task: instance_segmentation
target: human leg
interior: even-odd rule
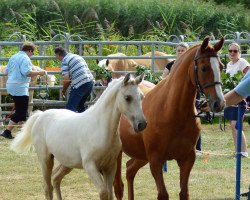
[[[196,156],[201,156],[202,154],[201,149],[202,151],[201,139],[201,135],[200,135],[197,142],[196,147]]]
[[[12,116],[9,122],[9,123],[4,131],[1,135],[2,136],[8,139],[13,139],[13,137],[11,133],[12,130],[18,122],[26,121],[28,106],[28,101],[29,97],[27,96],[12,96],[14,102],[15,108],[16,109],[14,114]]]
[[[14,138],[11,133],[12,130],[16,124],[16,123],[10,120],[9,123],[6,128],[1,134],[1,136],[7,139],[13,139]]]
[[[87,99],[90,95],[93,88],[93,82],[87,82],[89,83],[85,83],[81,89],[82,89],[82,95],[83,95],[79,103],[78,110],[79,113],[84,112],[86,108],[85,107],[85,103]]]
[[[71,110],[75,112],[81,112],[85,111],[85,107],[84,105],[86,101],[92,90],[93,86],[93,82],[88,82],[77,88],[76,89],[72,88],[70,92],[68,101],[66,107],[66,109]]]
[[[69,95],[68,101],[66,105],[66,109],[76,112],[77,112],[77,105],[79,104],[81,97],[81,95],[79,91],[78,93],[79,88],[76,89],[72,88],[71,88]]]
[[[237,121],[233,120],[231,121],[230,122],[230,127],[232,131],[232,135],[234,143],[235,149],[236,152],[237,144],[237,131],[235,127],[236,123],[236,122]]]
[[[243,157],[248,157],[248,153],[247,146],[246,138],[244,133],[242,130],[242,146],[241,148],[242,150],[241,149],[242,153],[241,153]]]
[[[201,151],[201,135],[200,135],[197,142],[196,146],[196,150]]]
[[[244,132],[245,131],[242,131],[242,135],[241,148],[242,156],[244,157],[248,157],[247,146],[246,138]],[[236,126],[236,122],[238,121],[234,121],[234,120],[230,122],[230,124],[232,131],[233,141],[234,139],[235,151],[237,148],[237,129],[235,128]]]

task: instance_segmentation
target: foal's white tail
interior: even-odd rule
[[[10,148],[16,152],[21,153],[23,153],[29,151],[32,145],[32,136],[31,131],[34,123],[41,113],[43,113],[44,112],[37,110],[39,111],[35,111],[33,115],[29,117],[27,121],[21,129],[21,130],[17,135],[11,144]]]

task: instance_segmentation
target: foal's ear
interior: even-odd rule
[[[214,45],[214,51],[217,52],[221,49],[224,43],[224,38],[222,37],[219,42]]]
[[[135,80],[136,84],[140,84],[144,78],[145,74],[143,72],[142,74],[136,77]]]
[[[206,37],[203,41],[200,48],[201,50],[201,52],[205,52],[206,47],[208,46],[209,41],[209,37]]]
[[[127,84],[130,79],[131,75],[130,73],[127,73],[124,78],[123,83],[125,86]]]

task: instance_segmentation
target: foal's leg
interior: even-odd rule
[[[52,175],[52,184],[56,193],[57,197],[58,200],[62,200],[61,192],[60,187],[61,182],[64,176],[71,172],[72,170],[72,168],[68,168],[60,164],[58,167],[53,170]]]
[[[134,187],[133,189],[134,183],[134,178],[139,169],[144,166],[149,162],[147,161],[137,160],[132,158],[128,162],[127,160],[126,167],[126,177],[128,185],[128,199],[130,200],[134,200]]]
[[[122,200],[123,197],[124,185],[122,181],[121,173],[122,167],[122,151],[120,151],[120,152],[117,159],[117,166],[114,182],[113,184],[114,188],[115,195],[117,199],[118,200]]]
[[[109,197],[107,189],[102,177],[100,171],[96,166],[94,162],[89,162],[84,165],[84,168],[92,181],[97,189],[99,193],[100,199],[101,200],[109,200]]]
[[[167,192],[164,181],[163,176],[163,172],[162,168],[163,168],[164,161],[161,162],[159,158],[160,157],[156,155],[159,153],[152,155],[151,155],[149,160],[150,168],[151,172],[153,176],[157,187],[158,195],[157,199],[160,200],[168,200],[169,198],[168,192]]]
[[[177,162],[180,168],[180,186],[181,190],[179,196],[180,196],[180,200],[189,200],[188,182],[191,170],[194,164],[195,160],[195,151],[193,151],[188,155],[184,157],[186,158],[178,160],[177,161]]]
[[[38,157],[42,167],[42,171],[44,179],[44,186],[45,196],[47,200],[52,200],[53,198],[53,188],[51,182],[52,168],[53,170],[54,160],[53,155],[49,155],[41,157],[38,154]]]
[[[115,163],[110,163],[110,166],[106,169],[108,170],[104,170],[103,173],[104,182],[106,183],[106,187],[109,194],[109,200],[113,200],[113,184],[116,171],[116,161],[113,162]]]

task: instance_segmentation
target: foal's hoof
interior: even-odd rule
[[[100,195],[100,200],[109,200],[109,193],[106,191],[102,191],[104,192],[100,192],[99,197]]]

